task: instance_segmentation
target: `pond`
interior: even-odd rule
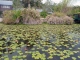
[[[80,60],[80,29],[79,31],[80,25],[75,24],[73,25],[49,25],[45,24],[41,25],[6,25],[0,24],[0,60]]]

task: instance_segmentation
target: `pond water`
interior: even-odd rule
[[[9,26],[7,26],[2,27],[1,25],[0,38],[0,60],[80,60],[80,34],[79,25],[77,25],[77,28],[75,27],[76,25],[73,26],[69,25],[71,26],[63,25],[58,26],[54,25],[56,26],[52,25],[48,26],[46,25],[42,27],[41,25],[39,29],[39,26],[35,27],[37,26],[33,27],[35,26],[27,26],[27,28],[25,24],[24,27],[21,25],[20,26],[14,25],[16,26],[12,25],[13,26],[7,25]]]
[[[77,34],[73,33],[67,33],[69,34],[67,35],[72,37],[72,41],[69,41],[71,42],[63,45],[60,44],[56,45],[57,43],[56,44],[56,39],[55,35],[52,35],[48,41],[44,40],[46,39],[43,35],[41,39],[43,39],[41,41],[39,40],[36,41],[37,43],[31,46],[28,46],[24,45],[20,47],[17,47],[17,48],[12,51],[14,52],[8,53],[7,52],[9,52],[8,45],[6,42],[6,50],[3,52],[6,52],[6,53],[3,53],[2,56],[3,57],[5,57],[3,58],[0,60],[5,60],[3,59],[6,58],[6,60],[8,56],[9,60],[13,60],[11,59],[15,60],[13,59],[17,60],[21,60],[19,59],[26,60],[36,60],[32,57],[32,53],[33,55],[36,54],[35,57],[37,57],[37,53],[37,52],[41,54],[44,54],[45,56],[46,57],[41,57],[44,59],[38,58],[35,58],[38,60],[63,60],[61,59],[68,60],[72,60],[72,56],[73,58],[73,60],[80,60],[79,55],[80,57],[80,34],[76,33]],[[6,41],[7,42],[11,41],[10,40],[10,35],[9,38],[6,39],[10,41]],[[77,42],[73,42],[73,40],[77,40],[79,42],[75,43]],[[23,42],[22,40],[21,42]],[[67,44],[67,48],[66,46]],[[38,56],[39,57],[41,55]],[[60,53],[61,52],[63,53]],[[70,53],[72,54],[69,54]]]

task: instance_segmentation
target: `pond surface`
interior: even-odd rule
[[[25,26],[27,25],[5,25],[1,24],[0,27],[1,27],[0,30],[1,30],[0,33],[0,58],[1,56],[0,60],[80,60],[80,29],[79,31],[80,25],[35,25],[31,26],[33,25],[27,26],[29,25]],[[2,27],[3,26],[5,27]]]

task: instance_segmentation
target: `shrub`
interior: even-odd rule
[[[40,15],[38,11],[37,11],[33,8],[26,8],[28,9],[24,9],[22,12],[22,16],[24,17],[28,17],[27,16],[35,19],[40,18]]]
[[[19,10],[14,10],[13,13],[13,19],[15,20],[21,16],[21,11]]]
[[[3,23],[8,24],[14,24],[16,20],[20,17],[21,13],[21,11],[13,10],[9,10],[11,11],[4,11],[3,14]]]
[[[41,17],[45,18],[47,16],[47,12],[46,11],[42,11],[40,14]]]
[[[13,11],[14,15],[13,13],[13,18],[15,21],[15,23],[22,23],[23,22],[22,19],[23,21],[21,14],[21,10],[15,10]]]
[[[64,21],[65,19],[65,24],[73,24],[74,22],[73,18],[69,17],[70,16],[61,17],[63,18]]]
[[[41,21],[40,20],[40,15],[38,11],[37,11],[33,8],[26,8],[28,9],[19,10],[5,11],[3,13],[4,17],[3,15],[3,23],[8,24],[20,23],[27,24],[41,24],[43,22]]]
[[[53,13],[53,14],[46,17],[46,19],[45,19],[48,24],[73,24],[74,22],[73,23],[73,18],[70,17],[65,15],[66,14],[61,13],[61,15],[59,14]]]
[[[3,23],[8,24],[14,23],[13,16],[13,12],[11,11],[4,11],[3,14]]]
[[[23,19],[23,23],[26,24],[41,24],[40,17],[40,15],[38,11],[37,11],[33,8],[26,8],[28,9],[24,9],[21,14],[22,14]]]

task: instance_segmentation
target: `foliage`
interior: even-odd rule
[[[13,15],[12,11],[4,11],[3,14],[3,23],[8,24],[14,23],[13,16]]]
[[[52,7],[52,1],[50,0],[46,0],[46,1],[43,5],[43,10],[47,11],[48,12],[53,12]]]
[[[13,13],[13,19],[15,20],[21,16],[21,11],[19,10],[14,10]]]
[[[42,11],[40,14],[41,17],[45,18],[47,16],[47,12],[46,11]]]
[[[27,8],[27,9],[23,9],[23,10],[12,10],[12,11],[6,11],[3,13],[4,16],[3,16],[3,23],[5,23],[5,24],[23,23],[23,24],[41,24],[45,22],[45,23],[49,23],[49,24],[73,24],[73,19],[72,18],[65,15],[64,13],[61,13],[61,12],[55,12],[55,13],[53,13],[53,14],[47,17],[46,17],[47,16],[47,12],[46,11],[41,12],[41,14],[33,8]],[[46,19],[40,19],[40,15]],[[45,17],[46,17],[46,18]]]
[[[3,23],[8,24],[20,23],[20,22],[24,24],[41,24],[42,22],[40,20],[40,15],[38,11],[37,11],[33,8],[26,8],[28,9],[18,10],[6,11],[2,14],[4,15],[3,18]],[[8,13],[9,13],[9,14],[8,15]]]
[[[80,6],[71,6],[71,3],[75,0],[61,0],[63,1],[58,4],[55,3],[53,6],[53,11],[56,12],[61,12],[69,15],[73,15],[75,13],[80,12]]]
[[[74,23],[73,18],[70,17],[65,15],[65,14],[57,12],[55,13],[54,13],[51,15],[47,16],[45,20],[46,20],[47,23],[52,24],[73,24]]]
[[[33,8],[26,8],[28,9],[24,9],[21,14],[22,14],[23,20],[24,22],[22,23],[27,24],[38,24],[42,23],[38,21],[40,21],[40,15],[38,11],[37,11]]]
[[[35,4],[33,6],[37,8],[42,8],[42,2],[41,1],[43,0],[36,0]]]
[[[4,11],[3,14],[3,23],[8,24],[14,24],[17,19],[21,16],[21,11],[17,10],[14,10],[10,11]]]
[[[68,6],[70,6],[70,2],[73,0],[61,0],[63,1],[57,4],[55,3],[53,6],[53,11],[57,12],[61,12],[67,14],[72,8]]]
[[[24,8],[29,7],[29,3],[31,7],[40,8],[41,8],[41,3],[42,5],[41,0],[22,0],[22,2],[24,6]]]
[[[52,8],[54,12],[61,12],[61,5],[59,4],[54,3],[53,8]]]
[[[71,10],[70,9],[70,13],[69,11],[68,14],[69,15],[73,16],[71,15],[76,14],[80,12],[80,6],[73,6]]]
[[[32,56],[35,60],[36,59],[46,60],[45,55],[46,54],[41,54],[37,51],[38,52],[33,52]]]
[[[65,16],[65,14],[61,12],[55,12],[51,15],[60,17]]]
[[[21,0],[13,0],[13,8],[16,9],[23,7],[20,1]]]
[[[74,60],[79,60],[80,58],[80,54],[79,56],[80,50],[80,32],[79,28],[80,30],[80,25],[75,24],[73,25],[46,25],[48,24],[40,25],[6,25],[0,24],[0,60],[10,60],[8,59],[14,60],[18,59],[19,60],[40,60],[38,59],[45,60],[68,60],[72,58]]]
[[[35,19],[40,18],[39,12],[37,11],[33,8],[26,8],[28,9],[24,9],[22,12],[22,15],[25,19],[27,16]]]
[[[70,16],[65,16],[63,19],[65,20],[65,24],[69,24],[68,25],[75,23],[74,22],[73,18],[69,17]]]

